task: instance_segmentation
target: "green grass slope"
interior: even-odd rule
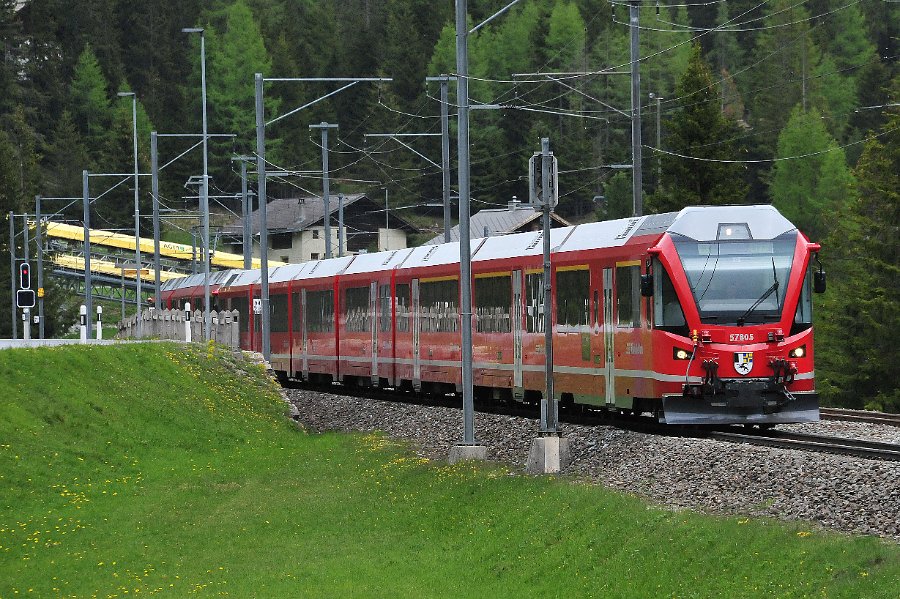
[[[824,534],[804,526],[738,518],[716,518],[655,508],[631,497],[571,481],[513,476],[496,466],[431,464],[376,435],[305,435],[283,418],[284,405],[260,368],[212,346],[141,345],[0,351],[0,597],[128,597],[133,595],[267,597],[893,597],[900,595],[900,546],[873,539]]]

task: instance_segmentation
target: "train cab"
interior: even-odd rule
[[[818,420],[818,402],[813,383],[813,342],[811,326],[813,278],[824,283],[824,274],[814,273],[811,265],[819,249],[771,206],[687,208],[680,212],[659,241],[649,250],[648,273],[642,281],[642,294],[651,297],[659,368],[682,379],[662,393],[664,421],[676,424],[699,424],[724,423],[771,424]]]

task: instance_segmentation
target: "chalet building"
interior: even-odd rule
[[[403,219],[390,212],[386,216],[384,206],[371,200],[366,194],[349,194],[341,196],[337,194],[330,196],[329,201],[331,243],[332,257],[339,256],[339,212],[342,201],[344,227],[343,246],[345,255],[369,251],[395,250],[407,247],[407,236],[418,231],[415,227]],[[267,204],[268,238],[268,257],[273,260],[295,263],[326,258],[324,201],[321,197],[307,196],[270,200]],[[230,252],[243,253],[243,223],[239,218],[222,229],[222,240]],[[258,210],[251,213],[251,233],[253,237],[253,257],[259,257],[260,216]]]
[[[507,208],[482,210],[470,217],[470,238],[478,238],[542,230],[542,214],[529,206],[524,206],[519,202],[514,200],[508,204]],[[569,222],[551,212],[551,228],[571,226]],[[458,225],[450,230],[450,240],[458,243],[460,234]],[[428,241],[423,245],[434,245],[444,243],[444,237],[443,233]]]

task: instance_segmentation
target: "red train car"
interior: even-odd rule
[[[813,367],[812,292],[824,290],[824,273],[811,265],[819,250],[772,206],[689,207],[679,212],[588,224],[551,230],[552,305],[543,306],[542,234],[538,232],[472,240],[473,304],[473,381],[478,395],[535,402],[544,391],[544,309],[550,309],[552,319],[555,387],[562,401],[633,413],[651,413],[668,423],[737,423],[766,425],[819,419]],[[403,388],[432,393],[459,392],[461,384],[459,245],[452,243],[312,262],[273,269],[270,275],[272,365],[284,377]],[[259,318],[246,308],[258,291],[258,275],[230,270],[217,287],[218,297],[247,316],[248,335],[241,337],[242,346],[259,350]],[[167,282],[163,296],[169,301],[195,292],[196,280]]]

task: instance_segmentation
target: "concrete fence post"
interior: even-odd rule
[[[191,307],[189,302],[184,304],[184,340],[188,343],[192,342],[191,317]]]
[[[97,311],[96,336],[96,340],[102,340],[103,336],[102,331],[102,306],[98,305],[96,309]]]
[[[80,305],[80,339],[81,343],[87,343],[87,309],[85,305]]]

